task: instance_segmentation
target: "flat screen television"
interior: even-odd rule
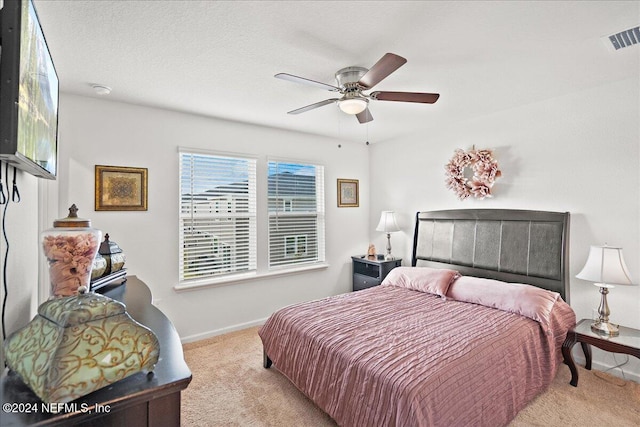
[[[55,179],[57,174],[57,152],[59,80],[34,6],[31,0],[4,0],[0,16],[0,160],[41,178]]]

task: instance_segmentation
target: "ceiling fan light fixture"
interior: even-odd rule
[[[340,109],[344,112],[348,114],[355,115],[360,113],[364,111],[367,107],[368,101],[363,98],[349,98],[343,99],[338,101],[338,105]]]

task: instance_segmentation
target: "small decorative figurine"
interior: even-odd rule
[[[375,259],[376,257],[376,252],[375,245],[371,244],[370,244],[368,248],[367,254],[367,258],[370,259]]]

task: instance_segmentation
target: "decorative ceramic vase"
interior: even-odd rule
[[[4,350],[7,366],[18,374],[37,396],[46,403],[62,403],[71,401],[136,373],[153,371],[158,360],[160,351],[158,339],[154,332],[133,320],[122,303],[100,294],[90,292],[69,297],[51,299],[40,305],[37,316],[28,324],[8,337],[4,344]]]
[[[80,292],[88,290],[90,283],[92,266],[99,247],[102,234],[100,230],[91,228],[90,220],[77,217],[78,210],[74,204],[69,209],[69,216],[65,218],[54,221],[54,228],[46,230],[41,234],[44,254],[48,261],[52,297],[63,297],[76,295]]]

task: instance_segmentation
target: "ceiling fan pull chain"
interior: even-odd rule
[[[369,145],[369,122],[367,122],[366,125],[366,145]]]

